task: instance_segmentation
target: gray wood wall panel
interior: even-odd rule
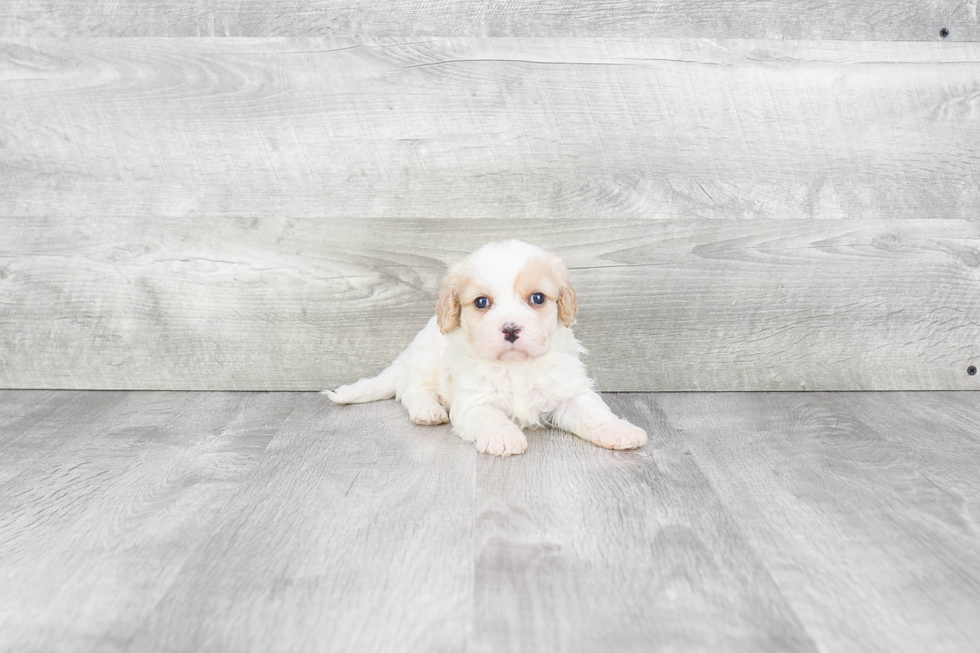
[[[665,216],[700,218],[975,218],[980,212],[976,167],[980,156],[980,44],[581,39],[467,39],[374,44],[342,39],[156,39],[9,40],[0,45],[0,143],[0,215],[73,216],[110,215],[186,216],[449,217],[495,218]]]
[[[124,3],[107,0],[6,0],[0,10],[0,34],[22,36],[299,36],[327,34],[361,36],[620,36],[800,39],[938,40],[941,27],[949,28],[949,39],[976,40],[979,34],[976,3],[951,0],[760,0],[710,0],[695,2],[680,0],[542,0],[531,2],[524,0],[405,0],[284,0],[273,3],[261,0],[152,0]]]
[[[589,366],[603,390],[886,389],[978,389],[977,378],[965,370],[979,360],[977,329],[980,319],[980,222],[963,220],[686,220],[682,219],[564,220],[367,219],[338,221],[309,218],[176,219],[153,221],[137,218],[5,218],[0,251],[0,383],[1,387],[196,389],[319,389],[377,372],[401,350],[434,312],[435,295],[447,265],[487,241],[517,236],[558,252],[570,266],[583,303],[577,333],[591,351]]]
[[[610,38],[261,39],[6,39],[0,51],[0,388],[317,389],[378,371],[425,321],[445,266],[488,240],[516,236],[555,249],[572,264],[586,303],[578,333],[592,350],[591,367],[603,390],[975,389],[964,369],[976,361],[980,134],[980,45],[972,43],[810,42]]]

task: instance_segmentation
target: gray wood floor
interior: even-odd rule
[[[609,452],[555,431],[534,432],[526,456],[504,459],[481,456],[443,427],[415,427],[395,402],[338,408],[317,394],[0,391],[0,650],[9,651],[513,651],[688,650],[729,651],[968,651],[980,642],[980,393],[792,393],[607,395],[616,410],[650,430],[650,444],[641,452]]]

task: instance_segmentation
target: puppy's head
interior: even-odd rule
[[[481,358],[498,361],[529,360],[545,354],[550,350],[552,335],[561,327],[569,327],[574,323],[578,308],[575,291],[571,284],[567,268],[560,259],[532,245],[515,240],[488,244],[452,267],[444,282],[437,304],[437,320],[443,335],[460,328]]]

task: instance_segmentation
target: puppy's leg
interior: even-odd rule
[[[408,411],[411,419],[414,423],[421,425],[436,425],[445,423],[449,421],[449,415],[441,404],[437,394],[433,391],[422,388],[404,392],[400,400]]]
[[[645,431],[618,417],[612,412],[597,393],[589,390],[564,401],[553,414],[551,420],[552,424],[599,446],[610,449],[631,449],[643,446],[648,439]]]
[[[452,413],[452,421],[456,432],[463,439],[474,443],[479,452],[500,456],[523,454],[527,447],[527,441],[523,431],[500,410],[486,405],[478,405],[457,410],[454,402]]]
[[[398,386],[397,397],[406,408],[412,421],[421,425],[433,425],[449,422],[449,416],[439,400],[439,342],[441,337],[435,318],[432,318],[400,357],[403,371]]]

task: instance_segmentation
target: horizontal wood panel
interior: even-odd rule
[[[516,236],[558,252],[569,264],[583,304],[576,333],[591,351],[588,364],[601,390],[980,389],[977,376],[967,376],[967,365],[977,364],[980,315],[980,223],[960,220],[740,221],[642,220],[463,220],[173,219],[151,222],[142,217],[85,219],[3,218],[0,227],[0,387],[307,390],[334,386],[383,369],[433,313],[436,292],[447,265],[490,240]]]
[[[332,39],[154,39],[8,40],[0,43],[0,215],[97,217],[276,216],[347,218],[602,218],[872,219],[973,218],[980,213],[980,81],[980,45],[969,43],[890,43],[604,39],[461,38],[398,42]]]
[[[946,0],[871,0],[864,2],[833,0],[717,0],[694,2],[679,0],[589,0],[585,1],[553,0],[478,0],[386,0],[283,0],[273,4],[259,0],[146,0],[136,3],[121,3],[110,0],[6,0],[0,12],[0,34],[22,36],[302,36],[325,34],[359,36],[628,36],[801,39],[939,40],[941,27],[949,28],[948,39],[975,40],[980,36],[975,3]]]

